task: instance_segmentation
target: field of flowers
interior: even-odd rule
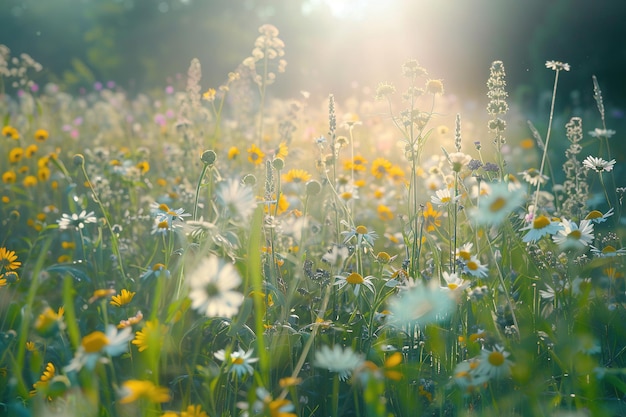
[[[465,115],[446,97],[443,82],[412,59],[399,68],[404,85],[382,82],[367,96],[336,103],[332,94],[319,103],[303,91],[290,100],[272,99],[271,85],[287,67],[284,45],[275,26],[263,25],[251,53],[218,87],[203,87],[200,63],[192,60],[187,76],[156,92],[130,97],[112,82],[72,97],[53,84],[37,85],[31,79],[41,66],[27,55],[11,56],[9,49],[0,45],[0,199],[0,416],[401,416],[626,416],[626,288],[624,277],[623,169],[610,154],[617,134],[607,123],[600,85],[592,79],[598,125],[585,125],[579,116],[565,121],[565,135],[554,133],[558,79],[575,69],[555,60],[545,64],[555,77],[550,112],[529,123],[528,139],[507,139],[509,110],[504,62],[487,63],[484,114]]]

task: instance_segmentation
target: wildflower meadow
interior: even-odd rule
[[[349,101],[294,91],[291,99],[276,98],[271,90],[290,66],[279,28],[266,23],[251,35],[250,53],[216,86],[205,85],[199,60],[191,60],[186,76],[158,90],[132,95],[110,82],[80,95],[67,93],[55,83],[32,81],[42,66],[25,52],[0,45],[0,416],[291,417],[334,416],[626,416],[626,302],[623,200],[626,189],[620,133],[607,116],[602,79],[593,78],[580,89],[593,95],[591,108],[564,120],[559,82],[577,69],[565,62],[547,61],[544,69],[554,79],[550,105],[525,120],[523,135],[511,133],[505,61],[484,62],[484,95],[479,110],[468,114],[448,96],[443,79],[412,58],[388,75],[402,82],[372,81],[376,87]]]

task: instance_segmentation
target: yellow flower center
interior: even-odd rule
[[[447,203],[451,201],[451,198],[448,196],[444,196],[446,197],[441,198],[441,202],[443,203]]]
[[[545,216],[541,215],[536,218],[533,222],[533,228],[536,229],[542,229],[550,225],[550,220]]]
[[[356,227],[356,233],[359,234],[363,235],[368,233],[368,229],[364,226],[362,225],[360,225]]]
[[[471,254],[467,251],[459,251],[458,255],[460,259],[469,260],[471,258]]]
[[[607,245],[604,249],[603,247],[602,253],[606,254],[607,253],[612,253],[616,252],[616,250],[613,246],[609,245]]]
[[[95,353],[100,351],[101,349],[109,344],[109,340],[103,332],[99,331],[96,331],[92,333],[83,337],[81,344],[84,349],[86,353]]]
[[[573,231],[569,233],[567,237],[572,239],[576,240],[580,239],[582,235],[580,231],[581,230],[573,230]]]
[[[597,210],[592,210],[586,217],[586,219],[589,220],[600,218],[603,216],[601,212]]]
[[[240,357],[235,357],[237,358],[232,358],[232,363],[236,365],[240,365],[244,363],[244,359]]]
[[[165,204],[163,203],[158,206],[158,209],[162,211],[167,212],[170,210],[168,206]]]
[[[377,258],[380,262],[389,262],[391,258],[391,256],[386,252],[382,251],[378,253]]]
[[[467,268],[473,271],[477,270],[478,269],[478,265],[475,261],[471,261],[467,263]]]
[[[352,273],[346,278],[346,282],[353,285],[365,283],[363,278],[360,274],[356,273]]]
[[[488,361],[491,365],[496,366],[500,366],[504,364],[505,359],[504,355],[500,352],[499,351],[495,351],[490,353],[488,357]]]
[[[497,197],[489,206],[489,210],[492,212],[496,212],[500,210],[505,206],[506,202],[507,201],[503,198],[501,197]]]
[[[450,290],[454,290],[458,288],[458,285],[454,283],[450,283],[447,285]]]

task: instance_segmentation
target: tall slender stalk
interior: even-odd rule
[[[552,62],[553,66],[550,66],[551,62],[549,62],[545,65],[555,70],[555,75],[550,109],[549,120],[546,136],[543,152],[539,173],[539,179],[536,190],[532,216],[534,218],[537,212],[537,208],[542,180],[541,180],[546,162],[551,134],[551,131],[554,113],[554,109],[559,76],[561,70],[569,70],[569,65],[556,62]]]

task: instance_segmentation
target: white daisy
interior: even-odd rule
[[[471,251],[473,244],[472,242],[467,242],[461,246],[456,249],[455,254],[456,258],[463,262],[464,263],[470,260],[472,256]]]
[[[108,325],[105,332],[95,331],[83,337],[74,357],[68,365],[64,368],[64,372],[79,371],[84,367],[89,370],[93,370],[98,362],[106,362],[109,356],[118,356],[128,350],[128,342],[133,339],[132,327],[123,328],[119,332],[115,325]]]
[[[151,210],[152,214],[157,221],[167,221],[171,228],[175,222],[183,222],[185,217],[192,215],[189,213],[185,213],[185,210],[183,208],[175,209],[171,209],[167,204],[155,202],[151,204]]]
[[[435,196],[431,196],[431,202],[436,205],[441,206],[445,206],[450,204],[455,203],[459,200],[461,196],[457,195],[456,197],[452,197],[449,188],[445,188],[436,191]]]
[[[443,291],[435,281],[435,285],[426,285],[419,283],[407,290],[401,292],[396,296],[390,299],[389,308],[391,315],[390,323],[399,327],[403,327],[412,324],[425,325],[445,318],[454,307],[455,303],[449,292]]]
[[[224,210],[223,214],[228,217],[243,221],[247,221],[257,207],[257,201],[255,196],[251,187],[243,184],[239,181],[234,179],[230,179],[219,183],[216,193],[216,200],[219,206]]]
[[[243,301],[243,295],[237,291],[233,291],[241,284],[241,278],[233,265],[217,258],[215,255],[211,255],[199,263],[194,271],[188,276],[188,280],[190,289],[189,297],[192,302],[191,307],[207,317],[223,317],[230,318],[236,314]]]
[[[614,208],[609,208],[611,209],[604,214],[598,210],[594,210],[587,214],[587,215],[584,220],[589,220],[594,223],[604,223],[608,218],[614,214]]]
[[[518,190],[522,188],[522,185],[520,181],[512,174],[508,174],[505,178],[508,190],[512,192]]]
[[[598,257],[612,257],[621,256],[626,254],[626,249],[622,248],[621,249],[617,249],[611,245],[607,245],[600,249],[590,245],[591,252]]]
[[[453,380],[464,392],[470,392],[476,389],[488,381],[488,378],[484,375],[479,375],[475,372],[479,367],[480,361],[477,357],[457,363],[453,373]]]
[[[605,172],[610,172],[613,168],[616,162],[614,158],[610,161],[607,161],[601,158],[594,157],[589,155],[582,163],[584,167],[594,170],[598,173]]]
[[[466,262],[464,264],[463,272],[468,274],[474,277],[487,277],[488,273],[488,269],[487,266],[481,263],[477,256],[470,256],[470,259]]]
[[[347,380],[352,374],[352,372],[362,365],[364,361],[364,357],[360,354],[356,353],[349,347],[343,348],[339,345],[335,345],[331,348],[325,345],[324,344],[319,351],[315,352],[314,366],[326,369],[332,372],[338,373],[339,379],[343,381]]]
[[[450,163],[453,171],[456,172],[460,172],[462,168],[466,166],[472,159],[470,156],[461,152],[455,152],[447,155],[449,163]]]
[[[612,137],[616,132],[615,130],[609,129],[604,129],[596,128],[592,131],[588,132],[590,136],[598,138],[600,137],[604,137],[608,139]]]
[[[529,230],[525,236],[523,237],[523,241],[533,243],[537,241],[546,235],[553,235],[564,227],[558,222],[552,221],[544,215],[538,215],[532,222],[532,223],[525,227],[520,229],[520,231]]]
[[[225,363],[230,368],[230,372],[240,378],[247,374],[252,375],[254,372],[253,368],[250,364],[257,362],[259,358],[251,358],[253,352],[252,348],[246,352],[240,348],[236,352],[231,352],[227,355],[224,349],[221,349],[214,353],[215,358]]]
[[[57,221],[60,230],[64,230],[68,229],[72,227],[78,230],[84,228],[86,224],[92,223],[96,223],[97,219],[93,211],[87,213],[86,210],[82,210],[80,214],[74,213],[70,215],[68,214],[62,214],[62,218]]]
[[[565,219],[560,222],[562,229],[552,236],[553,241],[563,249],[580,249],[589,245],[594,240],[593,227],[593,223],[588,220],[582,220],[579,227],[575,222]]]
[[[522,179],[527,182],[531,185],[536,187],[539,184],[545,184],[549,178],[545,175],[540,173],[539,171],[534,168],[530,168],[517,174],[522,175]]]
[[[592,283],[591,278],[586,278],[576,277],[572,282],[572,294],[576,296],[580,295],[585,294],[589,296],[593,296],[592,287]]]
[[[374,277],[370,276],[364,277],[360,274],[356,272],[353,272],[346,276],[340,275],[335,277],[335,281],[334,285],[337,285],[339,289],[343,289],[346,285],[350,285],[354,287],[353,291],[355,295],[358,295],[360,290],[361,286],[365,286],[368,289],[373,293],[375,292],[374,286],[371,280]]]
[[[469,213],[470,217],[479,225],[498,225],[504,221],[509,215],[514,210],[521,205],[525,198],[525,194],[519,190],[511,191],[506,183],[497,183],[491,185],[488,195],[480,197],[478,207],[472,209]]]
[[[570,71],[570,66],[568,63],[564,63],[559,61],[549,60],[551,61],[546,61],[545,66],[550,69],[557,71],[563,70],[568,71]]]
[[[450,291],[454,293],[459,293],[463,291],[470,285],[470,281],[465,280],[460,277],[455,273],[449,273],[444,271],[442,274],[442,278],[443,278],[446,284],[440,288],[445,291]]]
[[[354,238],[356,238],[356,242],[357,246],[361,246],[364,242],[365,243],[372,248],[374,245],[374,241],[379,237],[375,231],[369,231],[366,226],[360,225],[354,227],[350,227],[350,230],[342,232],[340,233],[345,236],[343,243],[346,244]],[[344,219],[340,222],[345,226],[349,227],[348,223]]]
[[[507,359],[510,354],[503,349],[505,348],[496,345],[493,350],[482,349],[480,357],[480,362],[475,371],[476,376],[482,376],[488,379],[500,379],[510,375],[512,363],[511,361]]]

